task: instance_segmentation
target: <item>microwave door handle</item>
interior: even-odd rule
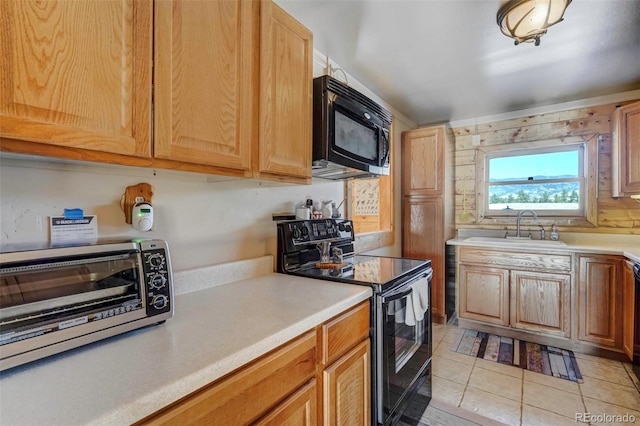
[[[390,151],[389,153],[390,149],[389,139],[386,134],[384,128],[380,127],[379,131],[380,131],[381,138],[385,140],[384,141],[383,147],[384,151],[382,155],[381,156],[381,162],[380,166],[383,167],[388,162]]]

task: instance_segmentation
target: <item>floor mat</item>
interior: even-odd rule
[[[455,352],[525,369],[536,372],[576,382],[583,383],[583,379],[572,351],[491,334],[468,329],[464,329],[458,340],[454,342],[450,349]]]

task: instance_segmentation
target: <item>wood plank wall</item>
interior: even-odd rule
[[[481,138],[480,147],[472,146],[472,138],[476,130],[475,126],[460,127],[451,129],[455,142],[455,219],[456,229],[515,229],[515,219],[478,220],[480,210],[478,206],[480,198],[475,196],[484,190],[477,183],[477,172],[476,161],[477,149],[488,146],[509,149],[538,145],[539,141],[555,139],[566,141],[586,140],[599,133],[603,136],[598,146],[598,161],[592,167],[598,168],[597,219],[596,226],[585,226],[584,222],[573,226],[566,221],[557,223],[559,231],[634,234],[640,234],[640,203],[628,198],[611,198],[611,191],[611,122],[612,114],[616,107],[634,101],[630,101],[512,119],[481,124],[476,127]],[[554,220],[542,220],[541,224],[553,224]]]

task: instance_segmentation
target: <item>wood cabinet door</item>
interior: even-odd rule
[[[255,426],[315,426],[317,423],[317,390],[316,381],[313,380],[275,408],[266,416],[259,421],[255,423]]]
[[[261,5],[260,34],[260,89],[258,167],[258,177],[300,177],[304,183],[310,183],[311,175],[312,143],[312,66],[313,52],[312,33],[271,1],[262,1]]]
[[[623,267],[623,349],[629,360],[633,360],[634,346],[634,333],[638,332],[634,328],[635,324],[635,310],[640,308],[635,305],[636,296],[635,291],[635,279],[633,269],[633,263],[629,261],[625,261]]]
[[[458,317],[505,326],[509,325],[509,269],[491,268],[460,264],[458,272],[459,299]]]
[[[152,0],[70,1],[52,1],[2,0],[0,4],[0,20],[2,24],[2,41],[0,45],[0,137],[9,139],[145,157],[150,157],[151,115]]]
[[[614,114],[613,124],[614,130],[614,137],[612,153],[612,194],[614,197],[634,194],[640,194],[640,101],[635,103],[623,106],[617,109]]]
[[[402,132],[402,189],[404,196],[439,196],[443,194],[444,178],[444,157],[445,131],[443,126],[438,126]]]
[[[257,47],[257,20],[260,3],[247,0],[233,1],[201,1],[163,0],[155,3],[154,106],[154,156],[160,158],[246,171],[246,177],[251,175],[251,149],[254,114],[253,103],[257,92],[254,86],[256,67],[254,52]]]
[[[571,276],[567,274],[558,274],[512,270],[510,274],[510,325],[515,328],[527,330],[538,331],[563,337],[570,337],[570,304]]]
[[[432,262],[433,273],[431,297],[432,316],[445,318],[445,247],[443,223],[444,209],[444,202],[442,198],[419,198],[403,197],[403,242],[402,255],[407,258],[428,259]]]
[[[578,339],[611,348],[622,348],[622,296],[621,269],[622,263],[620,258],[611,256],[591,256],[579,255],[578,288],[577,294],[578,300]]]
[[[371,374],[370,365],[370,339],[365,339],[324,371],[323,376],[324,400],[323,404],[324,408],[323,425],[338,425],[369,426],[371,422],[370,401],[371,396],[370,389],[370,378]]]

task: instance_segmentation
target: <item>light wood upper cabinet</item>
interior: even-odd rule
[[[253,99],[257,94],[254,82],[255,61],[253,55],[256,47],[255,25],[259,10],[259,2],[243,1],[160,1],[155,3],[154,106],[154,134],[155,156],[160,158],[250,171],[253,122]]]
[[[145,157],[151,157],[151,84],[152,42],[152,0],[74,1],[30,1],[1,0],[0,5],[0,19],[2,30],[2,42],[0,46],[0,136],[7,139]]]
[[[617,108],[613,115],[612,170],[612,196],[616,197],[636,194],[640,194],[640,102],[634,103]]]
[[[445,126],[436,126],[409,131],[402,134],[402,152],[403,196],[442,196],[444,183],[445,151]]]
[[[268,175],[297,177],[309,184],[311,179],[312,141],[312,70],[313,42],[312,33],[271,1],[262,1],[261,5],[260,22],[260,100],[258,161],[256,177],[264,177]]]
[[[613,256],[595,255],[591,256],[579,255],[578,260],[579,268],[577,282],[578,312],[578,339],[596,344],[605,347],[622,348],[622,296],[623,286],[619,285],[621,281],[622,263],[620,258]]]

